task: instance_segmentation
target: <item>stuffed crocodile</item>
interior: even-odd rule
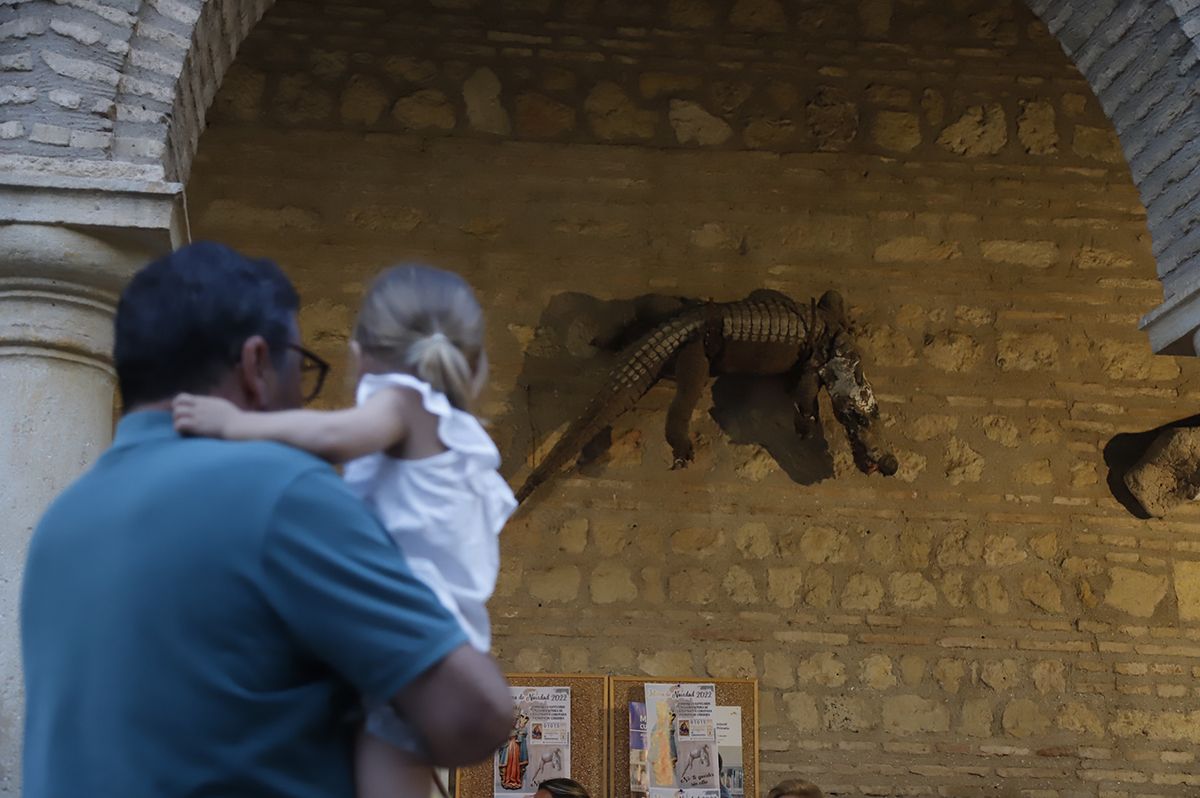
[[[793,399],[795,432],[804,438],[812,434],[818,422],[818,390],[827,389],[837,419],[845,428],[857,466],[866,473],[895,474],[898,460],[880,445],[878,430],[879,409],[872,388],[863,375],[860,357],[852,341],[842,299],[835,291],[826,292],[819,300],[802,306],[780,292],[759,289],[742,301],[697,303],[660,322],[626,348],[601,391],[577,420],[571,423],[543,461],[536,466],[516,495],[521,502],[541,485],[569,467],[589,443],[635,406],[671,366],[678,386],[666,418],[666,438],[672,450],[675,468],[685,467],[694,457],[689,421],[709,377],[717,375],[785,375]]]

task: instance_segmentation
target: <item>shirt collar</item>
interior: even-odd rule
[[[165,411],[136,411],[126,415],[118,423],[113,443],[114,448],[135,445],[156,440],[162,440],[179,437],[174,428],[172,413]]]

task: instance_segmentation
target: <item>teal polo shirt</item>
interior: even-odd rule
[[[382,527],[325,463],[303,452],[273,443],[180,438],[168,413],[137,412],[120,421],[113,446],[49,508],[32,537],[23,585],[21,628],[27,706],[24,747],[25,798],[183,798],[191,796],[352,798],[353,713],[362,703],[382,703],[467,640],[452,617],[414,576]]]

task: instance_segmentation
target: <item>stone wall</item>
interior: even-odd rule
[[[419,258],[469,276],[489,308],[493,377],[486,410],[515,482],[555,430],[584,407],[611,357],[592,343],[634,296],[652,292],[731,300],[764,286],[804,299],[835,286],[848,299],[901,469],[891,480],[856,472],[837,424],[825,422],[829,452],[794,447],[784,418],[777,440],[727,434],[703,405],[692,422],[701,442],[692,468],[673,472],[661,429],[670,386],[657,387],[615,430],[608,454],[534,498],[503,534],[504,573],[493,608],[498,653],[511,670],[759,677],[764,785],[801,773],[835,794],[1125,798],[1189,794],[1200,781],[1194,753],[1200,734],[1200,513],[1185,508],[1171,523],[1138,521],[1110,495],[1103,452],[1117,433],[1148,429],[1182,415],[1200,393],[1194,362],[1151,357],[1134,325],[1160,297],[1143,211],[1102,109],[1044,29],[1022,5],[990,2],[622,2],[390,3],[281,0],[251,35],[217,98],[188,192],[193,232],[278,258],[305,290],[305,336],[338,361],[364,280],[387,262]],[[811,485],[791,457],[806,457],[836,474]]]

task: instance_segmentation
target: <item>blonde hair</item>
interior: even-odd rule
[[[769,791],[768,798],[824,798],[822,791],[812,782],[802,779],[784,780]]]
[[[480,392],[484,361],[483,342],[484,322],[483,313],[469,284],[455,273],[416,264],[388,268],[371,283],[354,328],[354,339],[371,360],[387,369],[410,373],[445,395],[456,408],[470,412]]]

